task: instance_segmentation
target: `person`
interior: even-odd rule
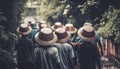
[[[47,23],[43,24],[45,23],[39,25],[39,30],[38,31],[40,31],[40,29],[47,27],[49,27]]]
[[[30,60],[28,60],[31,55],[33,50],[32,41],[28,36],[32,30],[33,29],[29,26],[27,25],[29,24],[21,24],[20,27],[17,28],[17,32],[19,33],[21,37],[18,39],[18,43],[16,47],[17,51],[17,68],[20,69],[28,69],[28,61]]]
[[[100,58],[100,54],[98,49],[96,45],[91,42],[94,41],[97,37],[97,35],[93,28],[94,27],[88,26],[84,26],[82,27],[78,30],[78,36],[84,41],[82,42],[84,43],[80,44],[79,49],[79,54],[78,52],[79,57],[80,69],[97,69],[96,65],[97,63],[98,69],[101,69]]]
[[[57,37],[56,34],[51,30],[53,29],[47,28],[42,28],[37,34],[36,32],[35,39],[36,43],[35,46],[37,47],[35,47],[31,57],[30,56],[29,63],[29,69],[61,69],[60,66],[60,61],[58,53],[58,49],[52,45],[57,41]]]
[[[78,32],[77,28],[75,28],[73,24],[69,23],[68,22],[65,26],[66,31],[70,33],[71,35],[71,37],[67,42],[72,45],[72,46],[74,50],[75,57],[74,58],[74,68],[78,68],[79,67],[78,58],[78,46],[76,45],[79,45],[80,41],[80,39],[77,35],[77,30]]]
[[[95,44],[98,48],[101,48],[99,49],[101,56],[103,56],[104,52],[103,54],[103,49],[102,44],[100,39],[100,35],[98,31],[94,31],[97,33],[97,38],[91,43]],[[83,26],[89,26],[93,27],[92,23],[86,22],[86,24],[85,22]]]
[[[68,22],[65,26],[65,30],[71,34],[71,37],[68,41],[69,44],[71,44],[75,42],[76,42],[77,33],[77,29],[75,28],[73,24],[69,23]]]
[[[31,40],[32,38],[33,44],[34,45],[35,44],[35,40],[34,37],[37,32],[37,23],[33,22],[31,22],[30,25],[32,28],[32,30],[30,34],[28,35]]]
[[[74,69],[74,62],[73,64],[74,52],[72,46],[66,42],[68,41],[70,37],[70,33],[66,32],[67,31],[63,28],[57,28],[55,31],[56,34],[58,38],[57,42],[54,44],[56,48],[57,47],[59,51],[60,61],[62,62],[60,63],[61,67],[61,69]]]

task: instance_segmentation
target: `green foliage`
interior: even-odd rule
[[[12,11],[10,12],[11,14],[9,18],[9,20],[10,24],[9,22],[10,29],[8,29],[12,32],[16,33],[16,29],[20,23],[21,21],[21,14],[23,13],[24,9],[24,5],[26,4],[27,0],[13,0],[12,4],[11,2],[10,5],[11,7],[12,5],[12,9],[9,9]]]
[[[53,19],[57,19],[59,15],[63,15],[60,13],[62,13],[64,9],[64,5],[59,2],[61,1],[57,0],[40,0],[38,1],[40,5],[38,11],[37,9],[37,14],[43,18],[43,20],[47,20],[49,16],[50,18],[50,15]]]
[[[13,69],[15,68],[15,64],[13,60],[14,59],[13,56],[14,58],[13,54],[15,50],[15,45],[17,42],[17,35],[14,33],[16,33],[16,29],[19,24],[21,20],[21,14],[23,11],[24,5],[27,0],[8,0],[7,2],[3,0],[0,1],[5,3],[2,3],[7,5],[5,5],[1,6],[6,8],[2,9],[3,13],[5,13],[7,19],[7,23],[6,24],[2,24],[1,22],[0,29],[0,65],[3,65],[4,69]]]
[[[13,57],[12,53],[11,53],[8,51],[0,49],[0,61],[1,63],[0,64],[3,64],[2,68],[7,69],[14,69],[15,67],[15,62],[14,64],[13,59],[12,55]]]
[[[71,2],[67,2],[68,5],[69,3],[70,7],[68,8],[69,10],[68,14],[68,18],[69,18],[73,20],[72,22],[75,22],[73,24],[78,28],[82,26],[85,22],[89,22],[93,23],[97,20],[98,16],[99,15],[97,11],[98,11],[97,7],[98,3],[96,2],[94,1],[96,0],[88,0],[81,2],[78,1],[80,0],[76,0],[76,2],[72,1]]]
[[[0,48],[6,50],[10,52],[13,52],[13,50],[17,41],[17,37],[14,33],[10,33],[12,32],[6,30],[3,26],[0,26],[0,44],[1,42]]]
[[[4,69],[14,69],[15,65],[14,60],[13,62],[14,57],[13,59],[13,54],[15,49],[15,45],[17,42],[17,37],[14,33],[10,33],[12,32],[6,30],[4,26],[0,26],[0,61],[4,66],[3,65]],[[1,65],[1,64],[0,63],[0,65]]]
[[[120,18],[119,13],[120,15],[120,10],[118,10],[114,8],[111,6],[110,6],[107,11],[106,11],[102,17],[101,22],[100,20],[100,25],[98,26],[100,26],[98,30],[100,33],[100,34],[104,34],[103,37],[107,38],[110,33],[113,33],[113,30],[116,36],[115,41],[119,42],[120,41],[120,37],[118,36],[120,36],[120,32],[117,30],[120,30],[120,27],[118,27],[120,24]]]
[[[6,3],[2,3],[7,5],[3,5],[3,7],[6,7],[5,10],[3,9],[2,11],[7,11],[3,13],[7,14],[6,16],[7,20],[7,24],[4,25],[3,23],[3,26],[1,22],[0,29],[0,65],[4,66],[1,68],[6,69],[15,69],[15,63],[13,59],[14,59],[14,55],[13,54],[15,51],[15,46],[17,42],[17,38],[18,39],[16,34],[14,33],[16,33],[16,29],[19,24],[21,20],[21,13],[22,13],[24,8],[24,4],[25,4],[27,0],[8,0],[7,3],[6,2],[7,1],[2,1],[0,2],[4,2]],[[6,13],[7,12],[9,13]]]

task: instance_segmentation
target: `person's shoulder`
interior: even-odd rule
[[[68,43],[63,43],[63,45],[72,46]]]
[[[60,46],[62,44],[58,43],[54,43],[53,46]]]
[[[57,52],[58,50],[56,47],[52,46],[50,47],[49,47],[47,51],[52,52]]]
[[[72,48],[72,45],[71,45],[67,43],[63,43],[63,46],[70,48]]]

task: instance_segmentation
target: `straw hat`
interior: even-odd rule
[[[55,30],[55,32],[58,38],[58,41],[56,41],[62,43],[68,41],[70,37],[70,33],[69,33],[63,28],[59,28]]]
[[[65,27],[66,31],[67,31],[71,34],[73,34],[77,32],[77,29],[72,25],[74,24],[69,23],[65,25]]]
[[[57,22],[52,26],[52,30],[53,28],[54,30],[58,28],[64,28],[64,24],[63,26],[61,22]]]
[[[48,24],[48,22],[46,21],[41,21],[37,24],[40,26],[42,25],[40,24]]]
[[[38,32],[35,36],[35,41],[39,44],[43,46],[47,46],[51,45],[57,41],[57,37],[56,34],[51,30],[53,29],[47,28],[43,28],[39,31],[41,32]]]
[[[92,23],[86,22],[86,24],[85,22],[83,26],[89,26],[87,25],[92,26]]]
[[[40,25],[39,24],[38,31],[40,31],[40,29],[49,27],[48,24],[44,24],[44,23]]]
[[[47,28],[49,26],[46,24],[42,24],[41,23],[40,28]]]
[[[39,22],[42,24],[46,24],[48,22],[43,20]]]
[[[17,32],[23,35],[29,35],[27,34],[31,33],[32,29],[31,26],[30,26],[27,24],[21,24],[20,27],[17,28]]]
[[[85,26],[81,27],[78,31],[78,36],[85,41],[90,42],[94,41],[97,37],[96,32],[95,32],[93,27],[91,26]]]

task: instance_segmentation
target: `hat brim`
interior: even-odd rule
[[[61,43],[68,41],[69,40],[71,35],[69,34],[71,33],[67,32],[68,35],[63,39],[57,39],[59,40],[56,42]]]
[[[89,38],[84,36],[81,34],[83,29],[84,28],[80,28],[78,31],[78,36],[85,41],[90,42],[92,42],[97,38],[96,31],[95,34],[94,36]]]
[[[54,32],[53,34],[54,38],[52,40],[48,41],[41,40],[39,37],[39,33],[38,32],[35,36],[35,40],[38,44],[43,46],[47,46],[51,45],[57,41],[57,39],[58,39],[56,34]]]
[[[77,32],[77,31],[76,27],[73,31],[67,31],[71,34],[73,34]]]
[[[18,27],[17,30],[18,33],[22,35],[29,35],[27,34],[31,33],[32,29],[30,26],[29,29],[27,32],[23,32],[19,31],[20,27]]]

